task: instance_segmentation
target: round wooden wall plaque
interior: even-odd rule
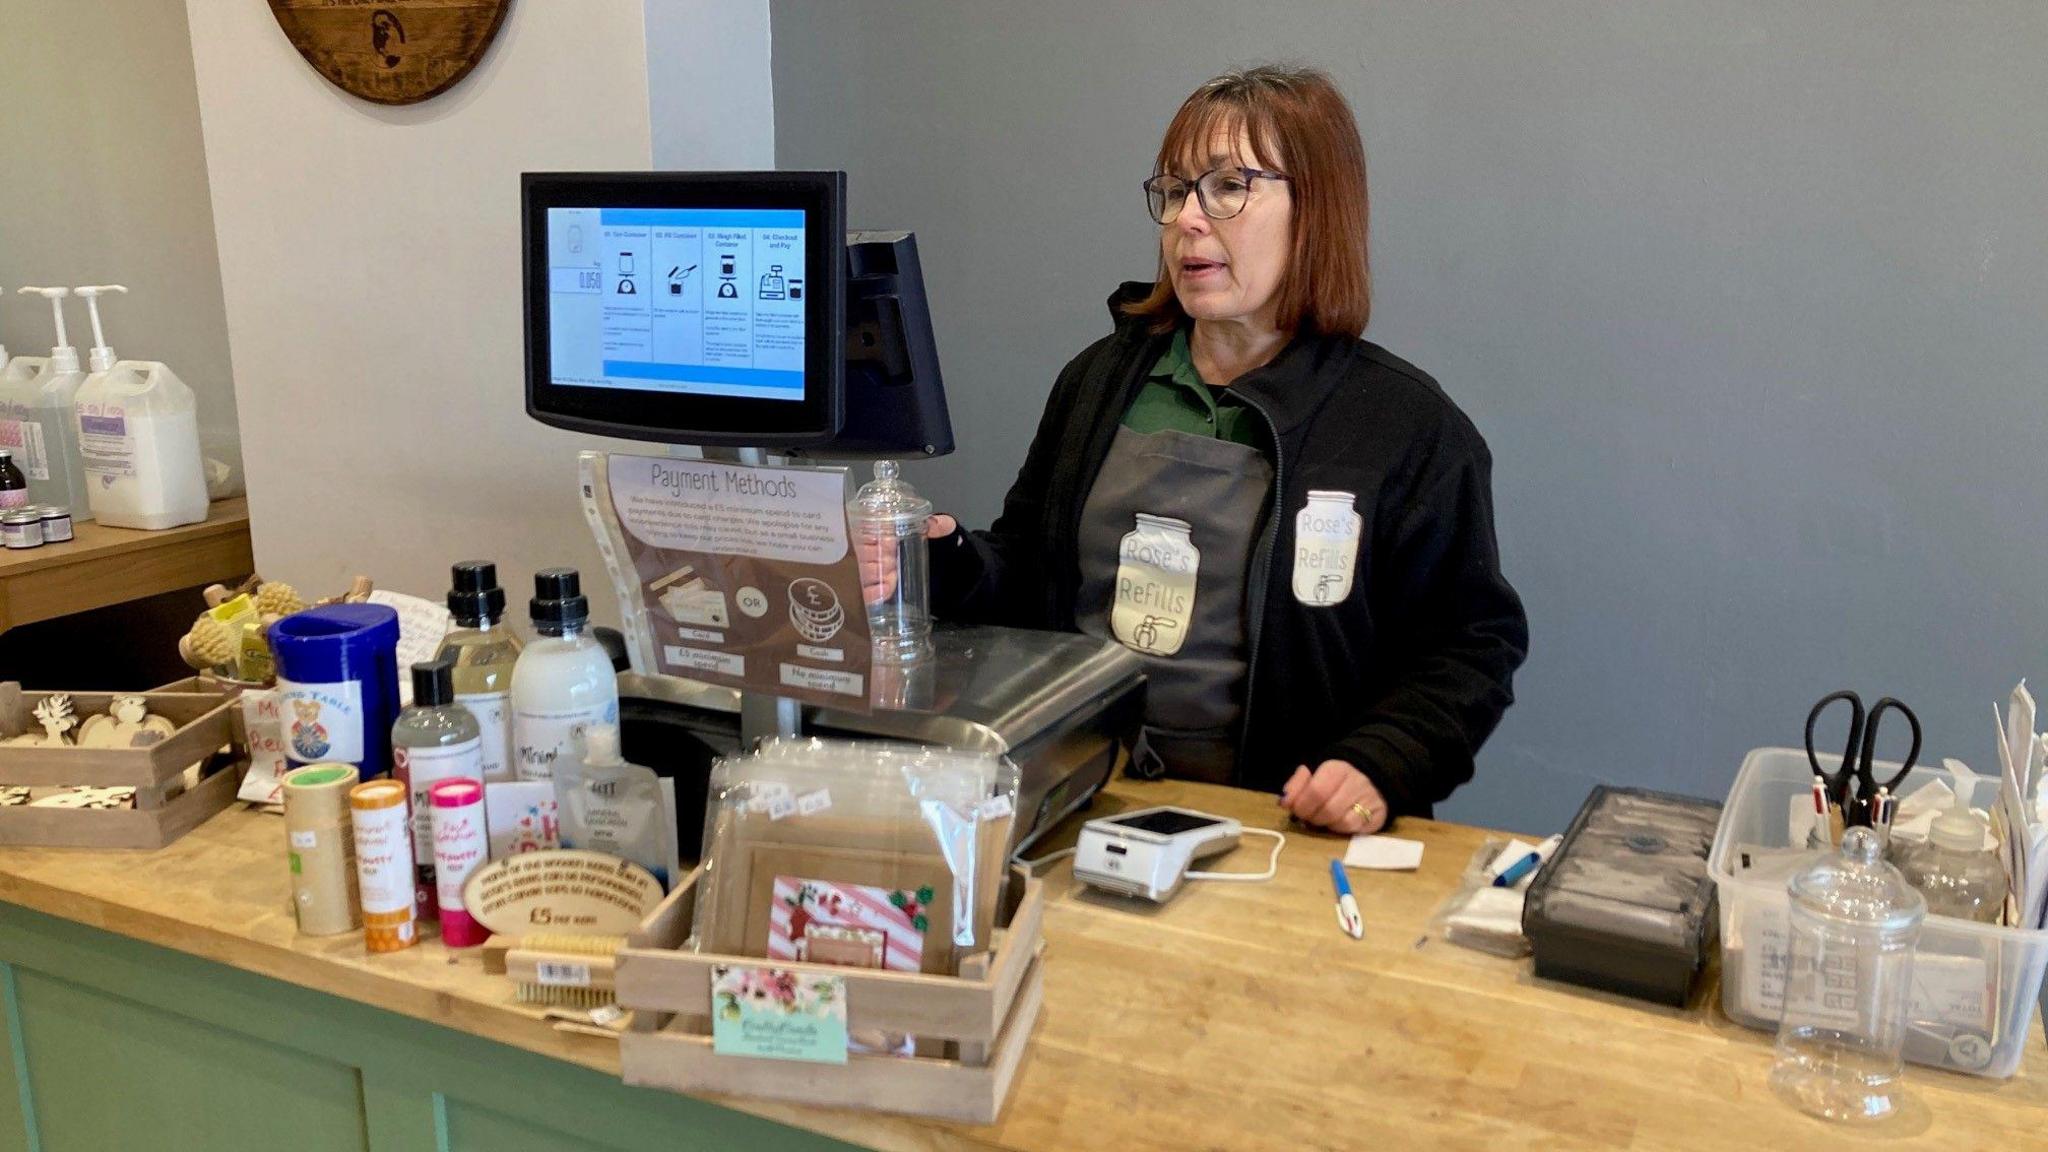
[[[295,48],[322,76],[349,93],[376,103],[398,105],[424,101],[454,86],[477,65],[503,22],[512,0],[269,0],[270,9]]]

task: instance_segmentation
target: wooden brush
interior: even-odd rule
[[[509,940],[496,936],[483,947],[486,972],[501,972],[515,981],[517,1001],[528,1004],[557,1005],[588,1009],[613,1003],[616,953],[627,945],[624,936],[578,936],[562,934],[536,934]]]

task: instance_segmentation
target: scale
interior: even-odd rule
[[[847,232],[844,172],[528,173],[522,177],[528,414],[554,427],[667,444],[676,474],[728,463],[762,476],[790,461],[836,462],[945,455],[954,447],[915,239],[910,232]],[[1020,848],[1093,797],[1135,740],[1143,715],[1143,665],[1122,645],[1078,635],[986,627],[933,630],[931,652],[911,661],[868,659],[863,618],[856,642],[793,634],[769,657],[756,637],[743,652],[734,637],[771,628],[783,612],[837,629],[838,614],[794,613],[797,590],[853,571],[843,552],[812,569],[751,555],[744,563],[777,579],[734,580],[726,556],[650,548],[648,526],[621,509],[613,462],[625,459],[661,471],[662,459],[585,453],[580,485],[584,508],[620,596],[633,672],[620,674],[622,740],[627,758],[676,777],[684,856],[702,819],[704,777],[711,759],[735,754],[764,738],[802,734],[909,741],[1009,756],[1022,776],[1014,847]],[[667,294],[622,289],[628,270],[715,267],[718,277],[681,278]],[[860,618],[857,577],[851,594],[836,597]],[[807,479],[787,467],[778,481]]]

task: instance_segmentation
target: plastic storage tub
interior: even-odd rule
[[[1912,1063],[1994,1078],[2010,1078],[2018,1069],[2032,1033],[2033,1015],[2048,960],[2048,931],[1997,927],[1930,914],[1925,922],[1915,959],[1905,1056]],[[1791,804],[1810,798],[1813,773],[1803,750],[1764,747],[1748,754],[1723,811],[1710,858],[1710,871],[1719,889],[1722,957],[1722,1008],[1728,1018],[1751,1028],[1775,1030],[1782,1007],[1788,900],[1783,869],[1766,868],[1751,876],[1740,867],[1743,850],[1788,848]],[[1987,775],[1975,781],[1971,804],[1995,812],[1999,779]],[[1915,767],[1901,791],[1904,796],[1933,781],[1949,779],[1945,770]],[[1878,776],[1887,776],[1899,767],[1895,762],[1877,767]],[[1840,757],[1822,756],[1822,765],[1832,771]]]

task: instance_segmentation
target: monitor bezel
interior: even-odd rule
[[[803,448],[829,445],[843,425],[845,173],[837,171],[804,172],[570,172],[522,174],[523,272],[525,295],[526,410],[534,420],[565,429],[654,442],[731,447]],[[811,274],[805,313],[804,396],[800,401],[676,394],[553,383],[551,362],[547,211],[552,208],[671,208],[798,209],[806,212],[805,259]]]

